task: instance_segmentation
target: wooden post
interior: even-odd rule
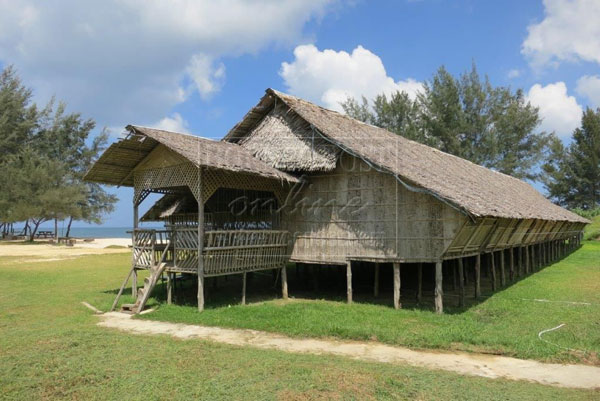
[[[464,277],[463,258],[459,258],[458,261],[458,265],[459,287],[459,307],[464,307],[465,301],[465,292]]]
[[[520,245],[518,248],[518,259],[517,274],[520,278],[523,274],[523,249]]]
[[[531,245],[531,271],[533,272],[535,269],[535,249],[535,245]]]
[[[529,246],[525,246],[524,248],[525,256],[525,273],[528,274],[530,273],[529,264]]]
[[[418,280],[417,289],[416,299],[419,304],[421,303],[422,299],[422,277],[423,279],[422,270],[422,263],[418,263],[417,268],[417,276]]]
[[[136,246],[135,242],[136,238],[135,231],[138,227],[138,204],[135,198],[134,200],[133,215],[133,227],[134,229],[132,235],[132,246]],[[135,302],[137,299],[137,270],[133,268],[132,275],[132,296]],[[135,256],[132,254],[132,263]]]
[[[502,287],[505,287],[506,285],[505,264],[505,250],[501,250],[500,253],[500,267],[501,279],[501,283]]]
[[[442,261],[438,261],[435,265],[435,310],[437,314],[443,313],[443,291],[442,282],[443,278],[442,271]]]
[[[202,191],[203,184],[202,179],[202,168],[198,168],[198,186],[197,191],[198,200],[197,198],[198,206],[198,229],[197,233],[198,245],[197,243],[198,251],[198,263],[197,270],[198,288],[197,295],[198,309],[201,313],[204,309],[204,264],[203,253],[205,229],[204,224],[204,201]],[[245,273],[244,275],[244,281],[245,279]]]
[[[282,298],[284,299],[288,299],[288,291],[287,272],[285,264],[281,269],[281,274],[282,294]]]
[[[374,292],[374,296],[376,299],[379,295],[379,273],[380,267],[379,263],[375,263],[374,280],[374,289],[373,294]]]
[[[351,261],[347,261],[346,277],[347,279],[347,303],[350,304],[352,303],[352,263]]]
[[[56,244],[58,244],[58,220],[56,217],[54,220],[54,239]],[[64,227],[64,222],[63,224],[63,229]]]
[[[246,294],[247,276],[247,272],[245,272],[243,273],[242,282],[242,296],[241,303],[242,305],[246,305]]]
[[[458,286],[458,277],[457,271],[458,269],[457,264],[455,260],[453,260],[451,261],[452,265],[452,269],[453,279],[452,290],[455,292]]]
[[[477,254],[476,256],[475,271],[475,298],[477,299],[481,296],[480,277],[481,256],[481,254]]]
[[[167,304],[172,304],[172,292],[173,280],[173,276],[172,278],[173,273],[167,273]]]
[[[393,289],[394,293],[393,294],[394,308],[397,309],[401,308],[400,297],[401,280],[400,275],[400,263],[394,262],[393,265]]]
[[[509,259],[510,266],[509,267],[509,274],[511,282],[514,281],[515,277],[515,272],[514,253],[514,248],[511,247],[509,250],[510,254],[508,255],[510,256]]]
[[[490,264],[491,271],[491,275],[492,291],[496,292],[497,288],[496,272],[495,263],[495,257],[494,252],[490,252],[490,258],[491,266]]]

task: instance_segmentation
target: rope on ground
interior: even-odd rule
[[[574,352],[583,354],[587,354],[587,351],[583,350],[574,349],[562,346],[551,342],[542,338],[543,334],[557,330],[567,325],[563,323],[553,328],[543,330],[538,333],[538,338],[542,341],[549,344],[557,347],[563,349]]]

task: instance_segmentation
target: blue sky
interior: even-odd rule
[[[404,89],[412,96],[440,65],[457,74],[469,68],[474,60],[481,74],[487,74],[494,84],[522,88],[530,101],[539,107],[544,121],[540,129],[554,131],[567,142],[585,107],[600,107],[600,2],[592,0],[462,1],[427,0],[395,1],[292,0],[288,1],[257,0],[201,1],[183,0],[161,1],[128,0],[91,3],[72,0],[37,2],[27,0],[0,0],[0,65],[14,64],[27,84],[34,89],[36,101],[43,103],[53,95],[67,102],[71,111],[79,111],[112,130],[115,141],[125,124],[149,125],[188,132],[219,140],[258,100],[269,86],[333,108],[339,108],[338,101],[350,95],[371,97],[378,93]],[[127,226],[131,224],[131,189],[112,189],[121,199],[115,212],[106,218],[105,226]]]

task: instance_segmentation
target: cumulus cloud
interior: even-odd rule
[[[557,82],[544,86],[537,84],[533,85],[528,92],[527,99],[533,105],[539,107],[540,118],[542,118],[541,129],[549,132],[553,131],[558,135],[564,137],[571,135],[574,129],[580,125],[582,114],[582,108],[577,102],[574,96],[569,96],[567,92],[567,85],[563,82]]]
[[[359,98],[363,96],[370,99],[381,93],[390,94],[397,91],[404,91],[414,98],[424,85],[411,78],[403,81],[397,81],[388,76],[382,61],[377,55],[359,45],[351,53],[326,49],[321,51],[313,45],[302,45],[295,48],[293,62],[282,62],[280,74],[289,91],[296,95],[321,104],[331,109],[342,111],[340,104],[349,97]]]
[[[163,130],[182,133],[187,133],[189,132],[188,128],[188,124],[186,120],[178,113],[174,113],[169,117],[165,117],[156,123],[152,125],[152,128],[162,129]]]
[[[305,22],[323,15],[334,0],[293,0],[282,2],[267,0],[246,1],[242,0],[109,0],[98,2],[84,2],[77,0],[51,0],[40,2],[32,0],[0,0],[0,64],[14,64],[27,84],[35,88],[38,99],[48,98],[54,94],[68,102],[71,107],[97,119],[100,125],[116,126],[129,122],[143,123],[155,121],[196,91],[205,99],[219,91],[225,81],[225,67],[220,60],[223,56],[234,57],[242,54],[255,53],[272,44],[293,44],[302,39]]]
[[[580,78],[577,82],[576,91],[579,95],[587,97],[590,101],[593,107],[600,107],[600,76],[596,75],[594,76],[584,76]]]
[[[529,58],[532,64],[536,67],[547,65],[556,65],[562,61],[571,61],[582,60],[600,63],[600,7],[600,0],[544,0],[545,16],[541,22],[528,26],[528,35],[522,45],[522,53]]]

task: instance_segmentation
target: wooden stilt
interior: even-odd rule
[[[528,274],[530,273],[529,264],[529,246],[525,246],[524,248],[525,256],[525,273]]]
[[[476,299],[480,298],[481,295],[480,278],[481,254],[477,254],[476,256],[475,271],[475,297]]]
[[[491,275],[492,291],[496,292],[497,288],[496,270],[495,265],[495,257],[494,252],[490,252],[490,263]]]
[[[132,274],[132,288],[131,286],[132,294],[134,300],[137,300],[137,269],[133,269]]]
[[[135,245],[135,240],[136,238],[135,231],[138,227],[139,221],[138,206],[139,206],[136,199],[134,199],[133,212],[133,225],[134,231],[132,234],[132,244]],[[137,300],[137,270],[134,268],[132,272],[132,296],[135,302]],[[136,258],[133,254],[131,258]],[[133,259],[132,262],[133,265]]]
[[[246,305],[246,293],[247,277],[247,273],[245,272],[243,273],[242,292],[242,296],[241,303],[242,305]]]
[[[422,280],[423,276],[422,271],[422,263],[418,263],[417,268],[417,281],[418,279],[417,288],[416,299],[419,304],[421,303],[422,299]]]
[[[286,266],[281,267],[281,274],[282,294],[282,298],[284,299],[288,299],[288,290],[287,273]]]
[[[401,308],[400,297],[401,280],[400,275],[400,263],[395,262],[394,264],[393,262],[393,272],[394,278],[393,276],[394,289],[393,287],[394,292],[393,296],[394,298],[394,308],[397,309]]]
[[[379,263],[375,263],[374,269],[374,284],[373,293],[375,298],[377,298],[379,295],[379,279],[380,267]]]
[[[500,267],[501,279],[501,283],[502,287],[505,287],[506,285],[505,264],[505,250],[501,250],[499,254],[500,254]]]
[[[443,286],[442,279],[443,281],[442,268],[442,261],[438,261],[435,265],[435,311],[439,314],[443,313]]]
[[[453,277],[452,290],[455,292],[458,286],[458,275],[457,271],[458,269],[457,264],[455,260],[453,260],[448,262],[452,263],[452,273]]]
[[[518,259],[517,274],[520,278],[523,274],[523,249],[522,247],[518,247]]]
[[[173,287],[172,289],[173,283],[173,274],[171,273],[167,273],[167,304],[172,304],[172,293]]]
[[[510,248],[509,251],[509,264],[510,262],[509,271],[509,275],[511,282],[514,281],[515,277],[515,267],[514,248]]]
[[[352,303],[352,274],[352,263],[351,261],[347,261],[346,277],[347,279],[347,303],[350,304]]]
[[[459,288],[459,307],[464,307],[465,303],[465,290],[464,275],[463,258],[459,258],[458,261],[458,266]]]
[[[198,168],[198,186],[197,191],[198,215],[198,224],[197,239],[198,255],[197,278],[198,282],[197,293],[197,299],[198,309],[201,313],[204,309],[204,304],[205,300],[204,293],[204,259],[203,254],[205,230],[204,223],[204,201],[202,193],[203,180],[202,179],[202,168]]]

